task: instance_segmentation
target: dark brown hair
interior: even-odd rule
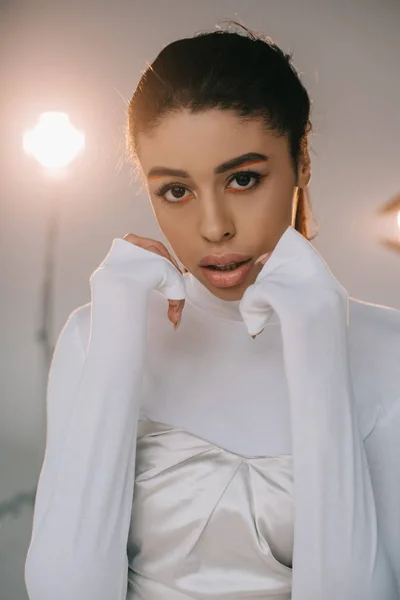
[[[233,111],[242,119],[258,118],[264,122],[268,129],[287,137],[294,169],[297,174],[300,161],[309,161],[308,136],[311,130],[309,96],[292,63],[292,57],[284,52],[268,38],[254,33],[241,25],[232,23],[240,32],[230,29],[198,34],[193,37],[177,40],[166,46],[143,74],[129,105],[128,118],[128,143],[132,156],[136,157],[138,135],[154,128],[166,114],[184,109],[197,113],[214,108]],[[310,240],[309,221],[312,214],[307,190],[300,189],[295,224],[296,229]]]

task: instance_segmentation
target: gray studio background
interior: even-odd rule
[[[89,300],[88,278],[108,250],[112,239],[130,231],[162,239],[145,196],[124,160],[124,102],[131,94],[145,65],[167,43],[233,17],[272,36],[285,50],[294,50],[294,62],[303,74],[314,103],[313,169],[312,196],[320,230],[316,244],[336,276],[354,297],[400,308],[400,255],[381,246],[380,238],[398,236],[395,217],[379,217],[377,209],[400,191],[400,75],[400,4],[398,0],[241,0],[145,0],[0,1],[1,152],[0,159],[1,387],[0,406],[0,504],[19,492],[32,490],[38,478],[44,449],[41,351],[35,339],[38,324],[43,266],[45,220],[49,200],[57,197],[61,204],[56,283],[54,333],[56,337],[71,310]],[[71,165],[69,178],[58,190],[22,152],[21,133],[35,123],[38,113],[51,109],[68,111],[74,124],[85,131],[88,145],[84,155]],[[23,567],[30,534],[32,511],[27,503],[18,514],[5,516],[0,527],[0,600],[27,600],[23,580]]]

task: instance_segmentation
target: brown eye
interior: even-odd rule
[[[171,188],[170,188],[169,192],[171,192],[171,195],[176,199],[181,199],[184,197],[186,190],[184,187],[179,186],[175,186]]]
[[[177,185],[173,185],[166,189],[162,195],[163,198],[166,202],[175,203],[186,200],[192,195],[190,191],[186,188],[182,186]]]
[[[248,186],[251,181],[252,177],[247,174],[239,174],[235,179],[237,183],[240,187],[244,187]]]
[[[228,188],[234,191],[246,191],[255,188],[260,183],[262,176],[260,173],[254,172],[239,172],[234,175],[231,179],[229,183]]]
[[[183,185],[175,184],[169,184],[163,185],[160,189],[155,191],[154,194],[162,199],[163,201],[171,203],[178,203],[188,199],[194,194]]]

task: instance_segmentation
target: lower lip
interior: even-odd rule
[[[252,260],[240,266],[233,270],[227,271],[217,271],[202,267],[202,271],[207,280],[212,284],[218,287],[225,288],[234,286],[239,284],[242,282],[252,266]]]

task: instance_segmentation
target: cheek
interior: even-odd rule
[[[176,254],[182,261],[190,255],[190,250],[193,245],[193,225],[187,217],[187,213],[183,206],[183,210],[178,207],[175,208],[152,202],[153,210],[158,224],[162,232],[167,239]]]
[[[241,219],[246,225],[250,231],[262,231],[266,233],[283,232],[291,224],[294,187],[272,180],[265,182],[265,185],[261,185],[252,198],[249,197],[248,202],[244,202],[240,204]]]

